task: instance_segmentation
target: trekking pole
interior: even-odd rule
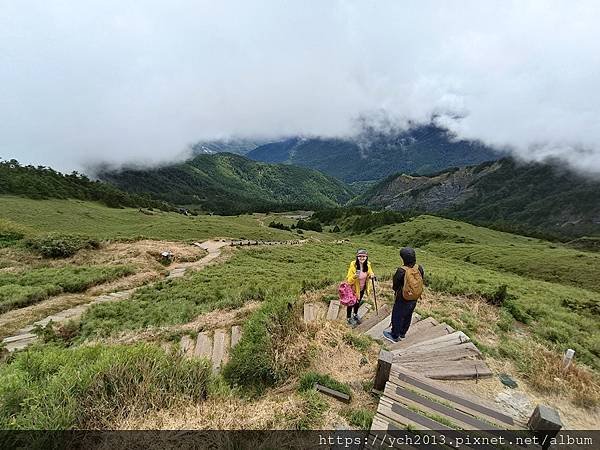
[[[378,308],[376,298],[375,286],[375,282],[374,278],[371,278],[372,282],[373,292],[375,307],[377,316],[378,314]]]

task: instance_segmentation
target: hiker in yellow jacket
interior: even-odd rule
[[[346,281],[351,285],[358,300],[355,305],[347,307],[347,321],[349,325],[354,326],[360,323],[360,319],[358,316],[358,310],[363,298],[365,294],[370,294],[371,288],[369,283],[371,279],[375,279],[375,275],[368,259],[368,252],[363,249],[359,249],[356,254],[356,259],[350,263],[347,274]]]

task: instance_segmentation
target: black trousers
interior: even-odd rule
[[[416,300],[410,301],[406,301],[401,298],[395,301],[392,313],[392,329],[391,333],[394,338],[398,338],[400,336],[404,336],[408,330],[411,324],[413,311],[414,311],[417,301]]]
[[[352,312],[357,315],[360,305],[362,304],[362,300],[365,293],[366,288],[366,284],[364,288],[360,291],[360,296],[358,301],[352,306],[347,306],[347,318],[351,318]]]

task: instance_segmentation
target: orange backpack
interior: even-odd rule
[[[416,265],[413,267],[402,266],[405,272],[404,279],[404,283],[402,293],[403,298],[407,301],[416,300],[420,298],[422,294],[423,290],[423,278],[419,270],[419,266]]]

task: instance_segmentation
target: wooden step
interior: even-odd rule
[[[455,389],[451,386],[447,384],[443,384],[427,378],[417,373],[393,364],[390,371],[390,378],[388,382],[403,387],[440,403],[445,404],[465,413],[491,423],[500,428],[507,429],[519,429],[512,418],[500,410],[497,406],[489,404],[481,399],[469,395]]]
[[[390,322],[391,324],[391,314],[388,314],[384,319],[365,332],[365,334],[369,335],[375,339],[383,339],[383,331],[391,327]],[[417,322],[421,320],[420,314],[413,313],[411,323],[411,327]]]
[[[194,356],[199,357],[212,358],[212,340],[207,332],[202,332],[198,334],[194,351]]]
[[[445,418],[459,428],[467,430],[500,430],[501,428],[493,425],[486,421],[460,411],[450,406],[442,404],[420,395],[404,387],[396,385],[392,383],[388,383],[385,388],[384,395],[393,401],[413,410],[417,409],[424,412],[429,415],[438,415]]]
[[[470,342],[470,339],[462,331],[454,331],[454,332],[418,342],[401,349],[392,351],[396,354],[418,353],[435,351],[451,346],[458,346],[464,343]]]
[[[362,332],[370,329],[377,324],[383,320],[381,319],[390,316],[390,307],[386,304],[384,304],[379,307],[379,312],[372,311],[374,312],[360,324],[354,328],[357,332]]]
[[[218,372],[221,368],[228,360],[229,344],[229,340],[226,331],[222,329],[219,329],[214,331],[213,341],[212,364],[214,373]]]
[[[404,427],[409,426],[419,430],[442,431],[452,431],[452,428],[423,415],[395,402],[387,396],[381,396],[377,412],[399,425]]]
[[[336,320],[338,316],[340,308],[340,305],[339,300],[331,300],[328,309],[326,317],[327,320]]]
[[[451,361],[465,359],[482,359],[481,352],[471,342],[467,342],[460,345],[452,346],[439,349],[434,351],[412,352],[394,355],[393,362],[406,363],[433,360],[440,360]]]
[[[443,323],[429,328],[423,329],[410,335],[408,333],[405,339],[396,343],[393,343],[388,347],[392,350],[405,349],[420,342],[426,341],[453,333],[455,330],[447,324]],[[417,326],[424,321],[416,323]]]
[[[317,307],[315,303],[305,303],[304,306],[304,321],[307,323],[315,321],[317,317]]]
[[[441,361],[430,361],[425,362],[423,361],[418,362],[402,363],[402,367],[419,373],[428,378],[442,380],[462,380],[471,379],[488,378],[492,376],[492,372],[484,361],[480,360]]]
[[[233,325],[231,329],[231,348],[235,347],[239,341],[241,337],[241,327],[237,325]]]
[[[187,335],[182,336],[182,337],[180,341],[180,352],[184,355],[189,355],[190,352],[193,347],[193,339],[189,336]]]
[[[432,317],[427,317],[427,318],[420,320],[413,324],[411,320],[411,325],[407,333],[407,338],[413,334],[417,334],[439,325],[439,322]]]
[[[371,305],[365,302],[363,302],[363,304],[359,307],[358,312],[358,316],[361,320],[364,319],[367,314],[371,308]],[[338,320],[343,320],[345,321],[347,317],[347,307],[341,304],[339,309],[338,316]]]

